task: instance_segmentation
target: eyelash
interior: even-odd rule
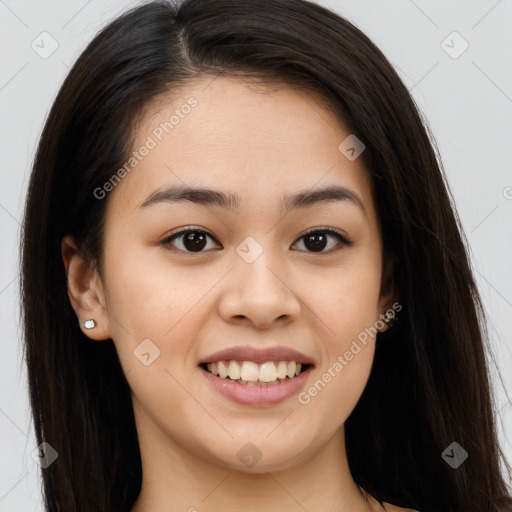
[[[309,252],[316,255],[325,254],[330,254],[339,250],[344,246],[349,247],[355,242],[353,240],[349,240],[345,237],[337,230],[333,228],[323,227],[316,227],[308,230],[296,240],[298,241],[313,233],[326,233],[335,236],[341,243],[342,247],[324,252],[304,251],[305,252]],[[215,237],[205,230],[193,227],[188,227],[188,228],[172,233],[160,242],[161,245],[172,251],[184,252],[188,254],[200,254],[207,251],[202,251],[196,252],[173,248],[170,248],[171,241],[175,239],[190,233],[201,233],[206,235],[216,241]],[[295,241],[293,245],[297,244]]]

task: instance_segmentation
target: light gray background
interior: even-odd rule
[[[330,0],[317,2],[339,12],[363,30],[379,47],[395,67],[428,120],[439,146],[449,182],[469,244],[476,277],[490,317],[490,334],[494,352],[504,379],[505,389],[496,380],[499,434],[508,459],[512,463],[512,405],[506,400],[505,388],[512,397],[512,272],[510,263],[512,251],[512,158],[510,142],[512,138],[512,67],[510,53],[512,46],[512,1],[389,0],[385,1]],[[28,405],[26,375],[21,356],[18,285],[18,236],[29,171],[43,123],[59,87],[72,64],[100,27],[127,8],[138,4],[124,0],[76,0],[70,1],[0,0],[0,102],[1,108],[0,169],[0,322],[2,337],[0,365],[0,512],[42,511],[39,467],[31,458],[35,443]],[[48,51],[50,40],[39,37],[46,30],[58,43],[58,49],[45,60],[30,47],[33,40]],[[452,58],[443,47],[455,55],[463,49],[463,40],[454,35],[441,44],[455,30],[470,46],[458,58]]]

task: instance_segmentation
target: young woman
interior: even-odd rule
[[[408,91],[378,48],[352,24],[321,6],[301,0],[187,0],[179,3],[151,2],[122,15],[101,31],[79,57],[59,92],[42,133],[29,185],[22,239],[22,291],[25,349],[35,430],[47,466],[42,471],[47,511],[175,512],[180,511],[354,511],[489,512],[512,510],[500,462],[510,471],[498,445],[486,358],[485,318],[459,223],[430,136]]]

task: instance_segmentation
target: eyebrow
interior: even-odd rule
[[[237,194],[223,192],[205,188],[198,188],[182,185],[154,190],[138,207],[144,208],[161,203],[172,203],[188,201],[201,205],[218,207],[236,214],[240,213],[241,198]],[[283,197],[280,204],[280,211],[283,216],[295,209],[310,207],[319,204],[342,201],[350,203],[356,206],[366,214],[364,206],[361,200],[355,192],[343,186],[329,186],[324,188],[313,190],[303,190],[288,196]]]

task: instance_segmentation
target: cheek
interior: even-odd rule
[[[357,403],[366,385],[372,367],[376,336],[375,323],[379,316],[378,305],[380,286],[380,267],[375,258],[361,255],[354,257],[354,263],[343,269],[337,269],[331,280],[326,280],[323,288],[310,296],[311,304],[316,306],[315,312],[321,320],[322,333],[318,342],[324,352],[322,367],[318,369],[316,379],[309,388],[305,389],[302,403],[317,401],[314,407],[331,410],[332,406],[336,404],[332,418],[333,424],[344,422]]]
[[[305,405],[312,410],[310,414],[324,418],[330,429],[335,429],[345,422],[359,400],[366,386],[371,371],[375,349],[375,332],[371,329],[372,325],[368,320],[370,315],[362,309],[358,313],[355,309],[352,317],[348,307],[347,309],[329,317],[336,320],[331,320],[330,327],[335,333],[324,334],[324,338],[318,342],[322,344],[325,356],[322,360],[320,367],[316,369],[314,377],[298,398],[300,403]]]
[[[107,299],[111,335],[126,373],[135,368],[139,373],[142,363],[134,357],[142,343],[146,343],[150,352],[159,353],[152,366],[168,366],[170,356],[168,347],[172,347],[172,356],[184,362],[187,349],[187,340],[193,338],[200,323],[197,317],[200,308],[194,308],[204,295],[208,288],[205,283],[194,280],[192,267],[185,269],[166,264],[164,258],[153,258],[159,250],[138,249],[134,247],[125,247],[123,251],[118,244],[115,252],[106,248],[105,255],[105,267]]]
[[[351,256],[342,267],[335,269],[321,281],[317,287],[311,287],[311,291],[308,295],[309,305],[326,325],[326,331],[329,335],[329,345],[339,348],[354,338],[366,328],[374,325],[379,316],[378,306],[380,291],[380,266],[377,258],[369,251],[365,253],[359,251]]]
[[[173,266],[163,255],[164,250],[157,247],[148,248],[141,245],[126,246],[122,248],[114,241],[111,245],[112,249],[105,248],[105,272],[107,276],[108,301],[112,314],[128,323],[138,334],[147,335],[152,334],[158,337],[162,337],[190,307],[191,303],[197,302],[207,289],[206,285],[198,279],[192,267]]]
[[[200,308],[193,309],[208,288],[204,285],[188,278],[187,272],[192,273],[192,269],[186,271],[152,260],[151,251],[125,247],[127,251],[115,253],[125,255],[119,260],[113,251],[105,256],[105,274],[109,276],[107,283],[111,333],[125,375],[135,398],[135,403],[149,411],[155,421],[168,425],[174,417],[201,413],[190,407],[189,397],[180,384],[186,381],[191,369],[186,366],[190,350],[190,340],[195,337],[199,324],[197,314]]]

